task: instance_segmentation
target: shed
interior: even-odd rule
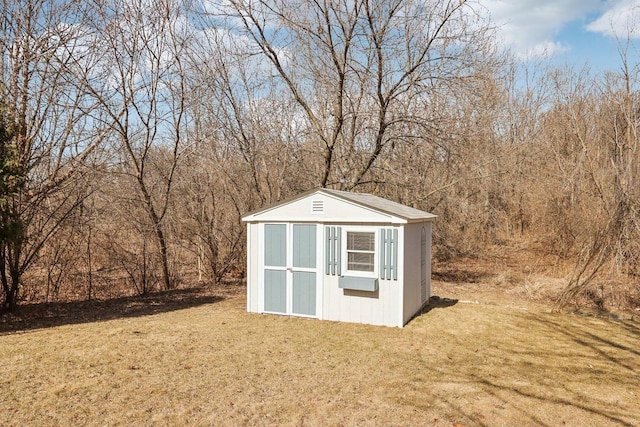
[[[432,223],[436,216],[374,195],[326,189],[315,189],[246,215],[243,219],[247,224],[247,311],[316,318],[327,320],[402,327],[423,307],[430,297],[431,251]]]

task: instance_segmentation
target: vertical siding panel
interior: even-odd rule
[[[432,264],[431,266],[432,248],[432,222],[426,223],[427,233],[427,237],[426,246],[427,250],[426,265],[426,271],[427,271],[426,275],[427,291],[426,297],[428,300],[431,296],[431,272]]]
[[[396,304],[397,284],[389,281],[383,281],[380,291],[380,295],[382,307],[382,317],[381,322],[386,326],[395,326],[397,309]]]
[[[351,295],[347,296],[348,312],[348,316],[349,322],[353,322],[360,323],[360,299]]]
[[[259,266],[263,263],[260,258],[261,252],[259,233],[259,225],[255,223],[247,223],[247,309],[250,312],[259,312],[260,308],[260,287],[262,280]]]
[[[323,286],[323,293],[324,297],[322,303],[323,314],[323,318],[327,320],[340,320],[342,294],[342,290],[338,286],[338,278],[335,276],[329,276],[324,278],[322,288]]]
[[[420,248],[421,252],[420,263],[420,268],[421,298],[422,302],[426,301],[427,288],[426,267],[426,260],[427,256],[426,249],[426,239],[427,241],[426,233],[426,229],[423,225],[421,232],[421,239]]]
[[[403,322],[407,322],[421,307],[423,302],[421,286],[421,256],[422,228],[425,223],[413,223],[404,226],[404,253],[399,254],[404,261],[404,272],[401,272],[403,288]]]

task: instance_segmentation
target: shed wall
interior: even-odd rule
[[[422,306],[430,296],[431,256],[431,222],[424,222],[422,223],[413,223],[405,225],[404,248],[405,255],[404,262],[404,283],[403,306],[403,324],[407,323],[416,313]],[[421,282],[422,276],[421,265],[422,247],[422,230],[424,226],[426,234],[426,299],[423,300]]]
[[[259,258],[259,244],[260,240],[259,231],[259,224],[255,223],[247,223],[247,309],[248,312],[259,312],[259,298],[260,293],[259,288],[260,280],[259,278],[261,262]]]
[[[339,287],[339,276],[323,274],[323,319],[327,320],[399,327],[403,326],[402,296],[403,290],[403,263],[404,249],[401,243],[398,248],[398,280],[388,280],[381,278],[378,270],[378,290],[374,292],[343,289]],[[398,227],[398,239],[402,243],[403,236],[403,227]]]
[[[402,287],[399,281],[380,280],[378,290],[374,292],[349,290],[338,288],[338,276],[324,275],[323,308],[323,319],[328,320],[398,327],[402,327]]]
[[[426,242],[426,275],[427,293],[425,303],[429,300],[431,296],[431,285],[432,263],[432,222],[427,222],[423,225],[425,225],[427,239]]]

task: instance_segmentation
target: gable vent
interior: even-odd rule
[[[311,213],[314,214],[324,214],[325,210],[324,201],[322,200],[313,200],[312,202]]]

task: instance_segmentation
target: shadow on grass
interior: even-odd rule
[[[638,323],[633,321],[634,320],[624,320],[619,322],[619,323],[624,329],[630,333],[635,335],[640,336],[640,328],[638,327]]]
[[[640,357],[640,351],[632,345],[619,342],[621,338],[612,336],[606,331],[599,331],[595,328],[589,328],[578,322],[568,326],[565,324],[548,319],[537,319],[538,322],[545,325],[571,340],[577,345],[590,349],[601,358],[624,368],[632,373],[636,372],[637,366],[627,361],[628,359],[633,358]],[[629,323],[617,323],[624,329],[632,335],[638,335],[638,330]]]
[[[568,349],[551,345],[541,348],[537,342],[520,341],[517,346],[505,347],[496,344],[494,350],[503,355],[510,352],[515,356],[531,356],[512,365],[516,367],[528,363],[537,364],[537,371],[546,373],[541,379],[524,375],[534,386],[525,387],[521,384],[515,384],[509,380],[507,363],[505,363],[506,380],[500,380],[487,375],[473,374],[473,378],[487,389],[495,392],[494,396],[507,391],[538,402],[576,408],[588,414],[600,417],[610,422],[624,426],[639,425],[631,420],[637,416],[632,408],[624,404],[611,405],[607,395],[602,395],[582,387],[598,377],[598,385],[604,387],[614,384],[623,386],[630,391],[636,390],[638,383],[637,360],[640,354],[635,345],[637,329],[633,325],[616,323],[624,329],[629,329],[627,334],[616,334],[604,324],[600,327],[582,321],[574,321],[569,317],[538,316],[529,314],[518,314],[522,325],[527,325],[533,330],[544,331],[551,340],[557,342],[570,342],[574,345]],[[549,392],[545,381],[560,367],[562,376],[556,379],[563,393],[555,395]],[[531,418],[532,422],[543,425],[530,408],[520,406],[520,410]],[[522,373],[514,369],[510,377],[518,378]],[[503,404],[514,406],[513,400],[503,400]]]
[[[219,295],[215,295],[212,290],[205,287],[179,289],[156,292],[139,296],[123,297],[106,300],[79,301],[30,304],[19,306],[15,313],[7,313],[0,316],[0,335],[16,332],[73,324],[88,323],[123,318],[137,317],[168,312],[221,301],[225,298]]]
[[[559,397],[550,397],[541,392],[526,391],[514,386],[505,386],[489,379],[476,377],[476,381],[481,384],[486,388],[494,390],[493,396],[501,400],[505,406],[511,406],[521,412],[522,416],[531,420],[535,425],[548,426],[554,425],[544,423],[536,414],[535,405],[522,407],[516,407],[512,400],[500,398],[498,394],[506,391],[517,394],[524,398],[543,403],[550,403],[561,406],[576,408],[592,415],[604,418],[608,421],[627,427],[634,427],[636,424],[625,420],[623,411],[612,405],[606,409],[604,404],[599,408],[595,408],[589,405],[590,402],[579,396]],[[559,423],[565,424],[563,420],[558,420]]]
[[[437,308],[446,308],[451,307],[458,303],[458,299],[443,298],[438,296],[431,296],[427,304],[425,304],[421,311],[417,315],[422,315],[427,313]]]
[[[458,303],[457,299],[444,298],[437,296],[431,296],[427,302],[423,306],[419,311],[417,311],[407,323],[407,324],[413,321],[417,318],[428,313],[437,308],[445,308],[450,307]]]
[[[498,333],[482,347],[469,347],[467,343],[475,341],[468,337],[456,344],[457,348],[445,362],[431,366],[430,371],[445,384],[460,384],[459,393],[452,398],[445,393],[432,396],[450,408],[451,413],[463,418],[472,425],[484,426],[498,425],[492,417],[499,419],[506,413],[521,420],[521,425],[551,426],[569,424],[570,419],[550,418],[551,411],[557,410],[559,418],[575,416],[576,411],[582,412],[587,420],[583,425],[607,425],[638,426],[638,413],[632,395],[637,394],[639,373],[637,369],[639,356],[634,325],[615,325],[634,329],[626,333],[615,333],[620,329],[611,327],[612,323],[603,323],[602,327],[565,316],[517,312],[506,318],[510,332]],[[428,375],[415,383],[415,387],[426,396],[433,392]],[[477,395],[466,408],[465,394],[471,387]],[[483,413],[489,417],[486,423],[480,418]],[[474,405],[475,398],[485,403]],[[549,412],[540,413],[540,407]]]

